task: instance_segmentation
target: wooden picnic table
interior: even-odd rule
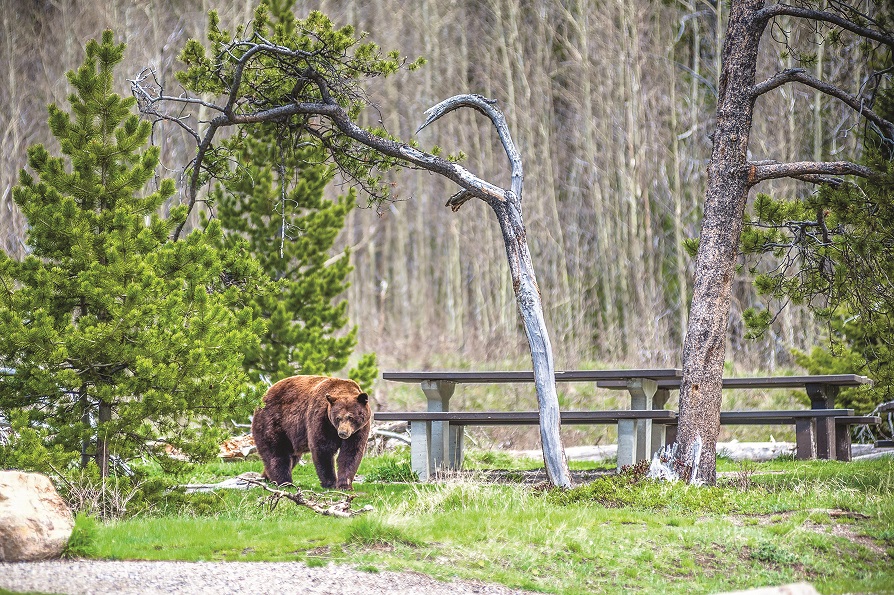
[[[383,379],[396,382],[418,383],[427,399],[427,412],[377,412],[374,419],[411,421],[411,455],[413,468],[424,481],[437,469],[459,468],[462,462],[463,428],[467,425],[515,425],[540,423],[537,411],[459,412],[449,410],[449,403],[457,384],[534,383],[532,371],[393,371],[383,373]],[[664,410],[671,390],[679,389],[682,380],[680,369],[582,370],[558,371],[555,375],[556,382],[591,382],[602,388],[627,390],[631,397],[629,410],[560,412],[562,424],[616,423],[618,428],[618,468],[646,459],[675,436],[676,413]],[[852,410],[831,408],[840,388],[872,383],[869,378],[852,374],[826,375],[729,378],[723,379],[723,389],[759,389],[804,388],[811,400],[811,409],[795,411],[741,411],[721,413],[721,424],[793,424],[798,438],[798,458],[850,459],[850,426],[856,424],[879,424],[879,417],[854,416]]]
[[[449,412],[449,402],[458,384],[534,383],[533,371],[389,371],[382,374],[384,380],[419,384],[427,400],[427,412]],[[447,420],[422,424],[411,424],[411,457],[414,470],[425,477],[436,468],[459,468],[462,462],[463,440],[463,426]],[[625,388],[631,396],[630,410],[655,410],[653,400],[660,381],[679,379],[682,370],[675,368],[663,369],[587,370],[556,371],[555,382],[608,382],[618,384],[612,388]],[[653,424],[651,417],[629,417],[618,420],[618,467],[651,457],[656,449],[664,444],[665,428],[663,424]],[[383,420],[387,417],[377,416]]]

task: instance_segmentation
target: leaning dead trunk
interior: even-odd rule
[[[483,185],[472,183],[477,193],[467,190],[460,191],[448,201],[447,206],[456,211],[467,201],[476,196],[488,204],[493,210],[500,225],[516,300],[530,347],[540,419],[540,430],[543,458],[548,479],[554,486],[571,487],[571,479],[560,435],[560,414],[556,388],[553,355],[542,307],[541,298],[526,237],[521,205],[524,177],[521,156],[512,139],[503,114],[492,102],[476,95],[457,95],[427,110],[428,117],[420,130],[447,113],[460,107],[471,107],[489,117],[497,130],[511,166],[511,190],[500,193],[486,192]]]
[[[511,192],[505,202],[490,202],[499,222],[505,246],[516,299],[524,325],[531,353],[536,392],[539,406],[541,442],[546,473],[553,486],[570,487],[571,483],[564,451],[559,433],[560,417],[556,388],[553,355],[543,313],[540,292],[536,281],[522,217],[520,200]]]

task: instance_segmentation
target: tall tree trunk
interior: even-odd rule
[[[100,477],[107,477],[109,474],[109,461],[110,453],[108,447],[109,445],[107,427],[108,422],[111,420],[112,408],[111,404],[101,400],[99,403],[96,439],[96,447],[95,460],[100,471]]]
[[[90,412],[88,396],[86,391],[86,387],[83,385],[78,389],[79,406],[81,414],[81,421],[84,428],[88,428],[90,424]],[[81,441],[81,457],[80,464],[82,469],[86,468],[89,463],[90,457],[89,449],[90,443],[89,438],[83,437]],[[81,432],[87,432],[83,428]]]
[[[752,90],[754,86],[758,47],[766,22],[757,12],[764,6],[763,0],[745,0],[732,3],[723,51],[712,156],[708,168],[708,181],[688,329],[683,350],[683,377],[681,385],[678,441],[684,453],[689,453],[698,437],[703,444],[697,477],[712,485],[716,478],[716,444],[720,426],[721,390],[732,281],[745,204],[750,186],[747,162],[747,149],[753,114]]]

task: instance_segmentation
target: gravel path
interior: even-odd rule
[[[183,594],[236,595],[296,594],[319,595],[373,595],[381,593],[398,593],[402,595],[444,595],[451,594],[508,595],[529,593],[500,586],[471,581],[441,582],[422,574],[409,572],[362,572],[347,566],[331,565],[311,568],[299,562],[272,563],[268,562],[171,562],[78,560],[19,563],[0,563],[0,588],[20,592],[62,593],[70,595],[179,595]]]

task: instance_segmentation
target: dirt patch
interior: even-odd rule
[[[865,514],[837,509],[811,509],[780,512],[762,515],[736,516],[732,515],[728,517],[735,526],[743,526],[756,522],[761,526],[765,526],[785,521],[796,514],[807,513],[817,513],[830,515],[831,523],[817,523],[808,519],[801,525],[802,529],[821,534],[844,538],[851,542],[862,546],[880,556],[887,556],[887,550],[881,546],[873,539],[857,532],[860,526],[856,523],[848,523],[836,522],[836,519],[850,519],[856,521],[871,518]]]
[[[826,524],[821,524],[813,523],[808,521],[803,526],[803,528],[817,533],[831,535],[847,539],[853,543],[863,546],[877,555],[882,556],[887,556],[887,552],[885,548],[879,545],[871,538],[857,533],[855,525],[849,524],[836,523]]]

